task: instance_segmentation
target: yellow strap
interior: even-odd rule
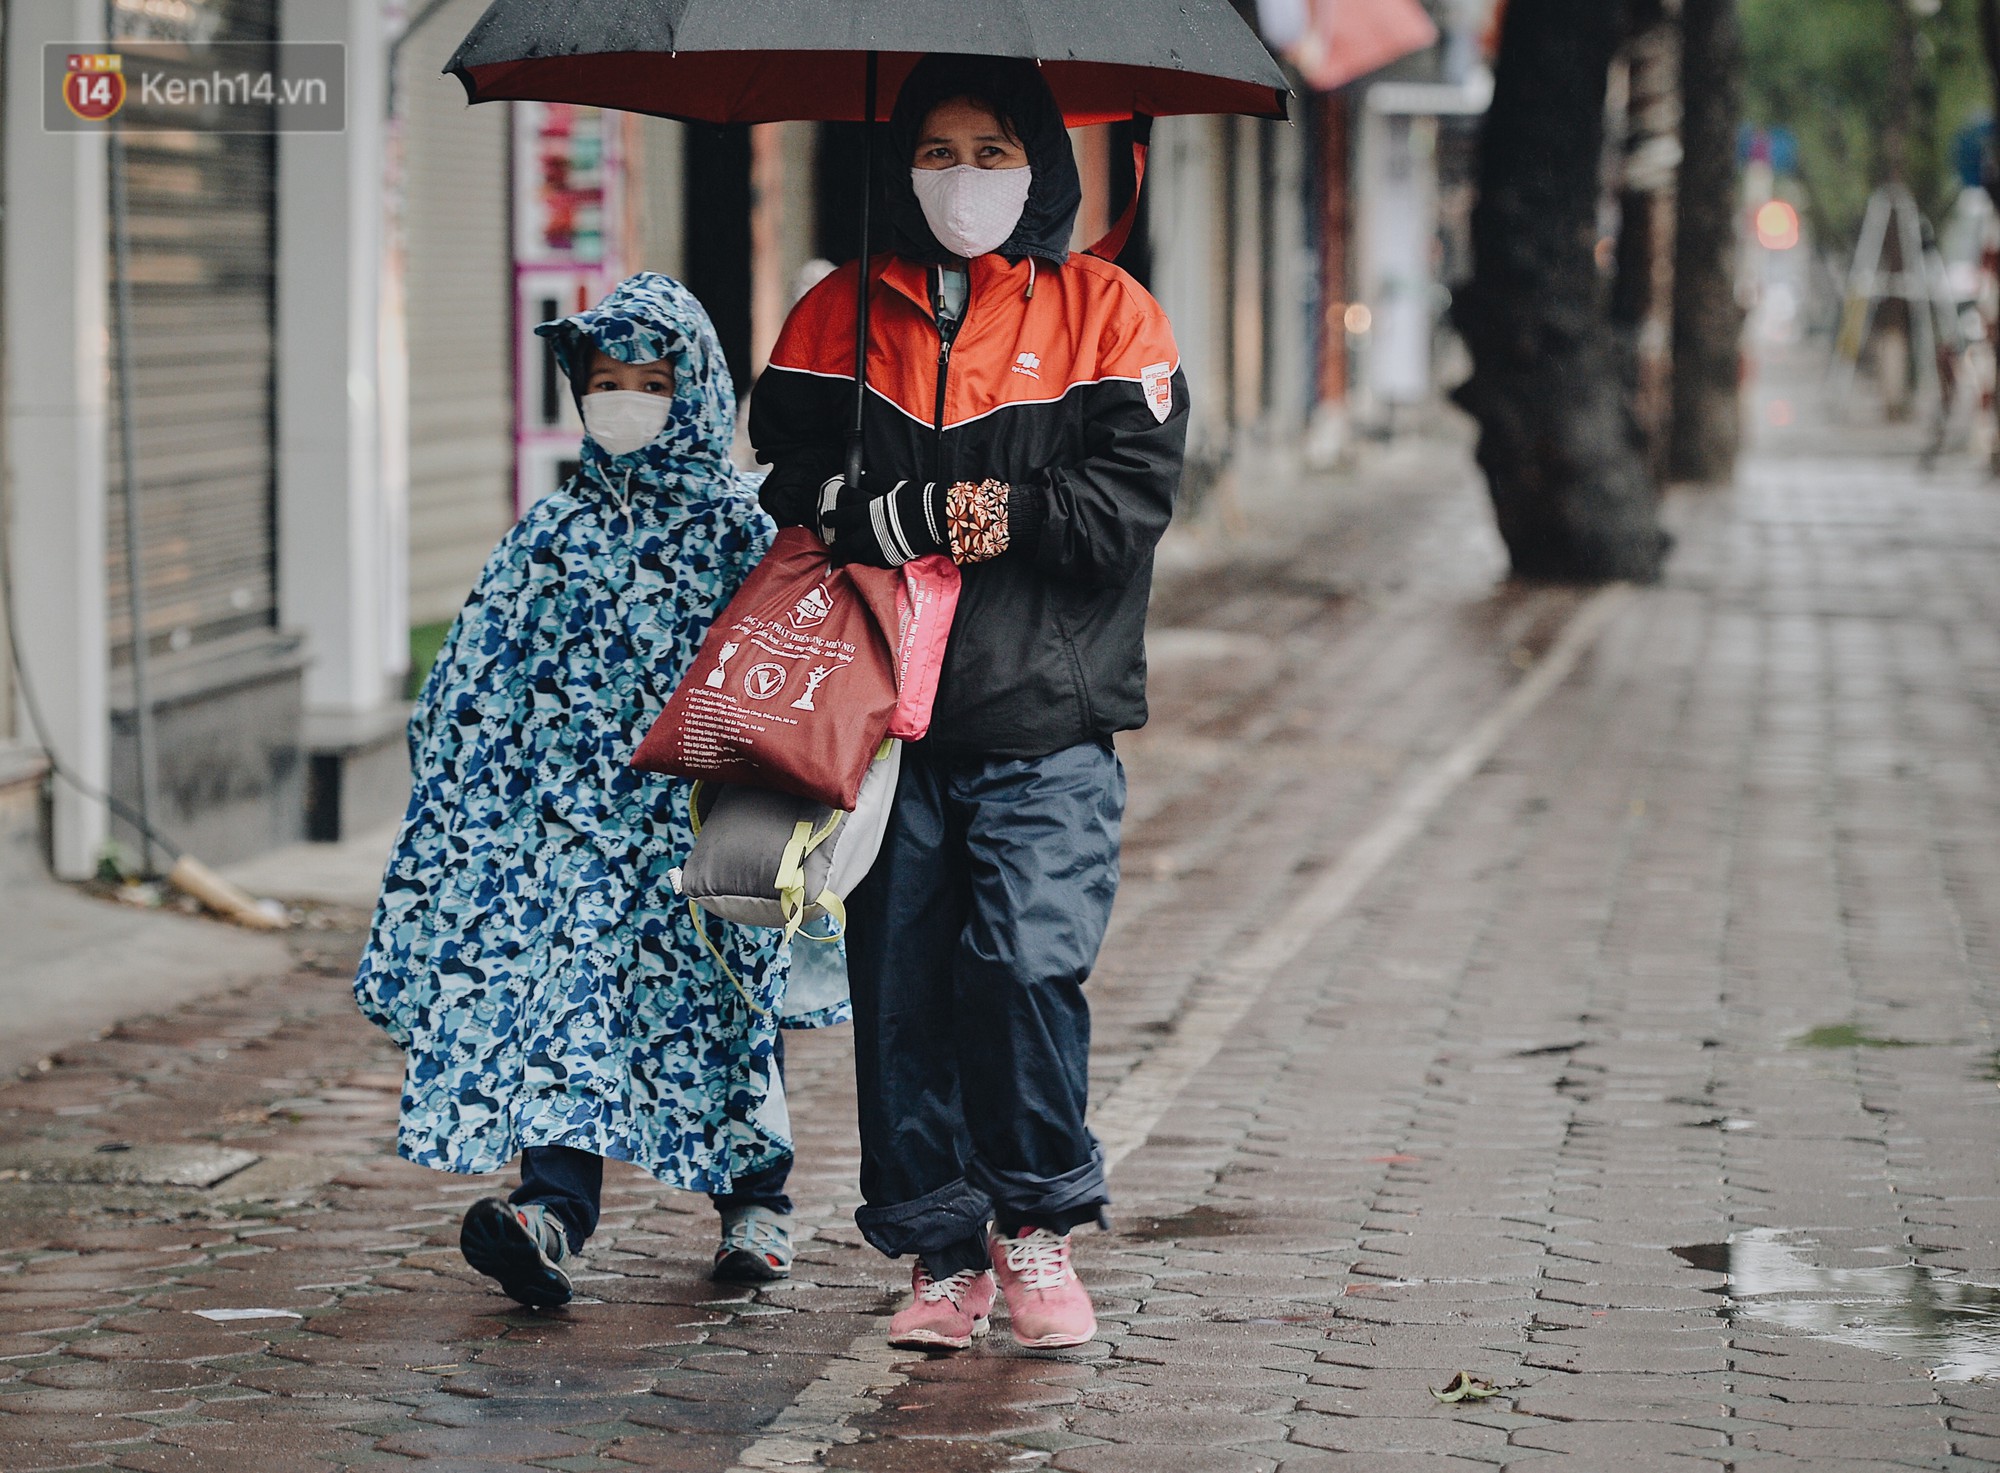
[[[758,1004],[709,936],[698,904],[690,899],[688,906],[696,932],[702,944],[714,958],[754,1014],[760,1017],[771,1017],[771,1010]]]
[[[780,860],[775,882],[782,914],[785,920],[784,939],[789,941],[803,925],[808,904],[805,892],[804,862],[834,831],[846,814],[835,809],[824,822],[816,826],[809,820],[799,820]]]
[[[804,926],[798,931],[797,938],[824,944],[833,944],[843,939],[846,925],[844,902],[830,891],[825,891],[814,902],[824,916],[833,922],[833,928],[828,934],[822,935],[814,932]]]
[[[801,820],[796,823],[792,834],[781,856],[775,879],[775,886],[785,924],[784,931],[785,939],[789,940],[803,922],[805,905],[803,862],[815,829],[811,820]]]
[[[690,826],[692,834],[698,836],[702,828],[702,820],[699,807],[699,798],[703,785],[698,779],[690,786],[688,798]]]
[[[825,943],[833,943],[841,940],[848,925],[843,901],[829,889],[821,892],[814,903],[834,921],[835,928],[829,935],[821,936],[808,932],[801,932],[809,939]]]
[[[813,832],[805,847],[805,854],[813,853],[834,831],[846,815],[842,810],[829,810],[828,816],[824,823]]]

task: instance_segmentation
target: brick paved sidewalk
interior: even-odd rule
[[[1993,955],[2000,904],[1999,492],[1885,459],[1814,460],[1798,452],[1749,464],[1742,491],[1674,505],[1682,545],[1667,583],[1625,602],[1591,652],[1216,1040],[1115,1178],[1117,1232],[1078,1239],[1106,1338],[1075,1357],[1019,1353],[1003,1335],[956,1360],[871,1352],[901,1277],[857,1242],[845,1036],[801,1036],[793,1053],[803,1247],[797,1280],[761,1294],[716,1291],[702,1279],[714,1226],[705,1201],[614,1172],[578,1306],[545,1316],[511,1310],[455,1261],[455,1217],[491,1184],[424,1173],[386,1156],[398,1064],[345,1001],[351,930],[304,936],[293,975],[66,1051],[56,1066],[1,1091],[0,1468],[252,1469],[348,1466],[730,1469],[819,1453],[826,1466],[883,1470],[1352,1470],[1747,1466],[1976,1468],[2000,1462],[2000,1395],[1971,1375],[2000,1368],[1999,1275]],[[1109,1099],[1199,1028],[1230,965],[1373,834],[1545,654],[1578,605],[1562,590],[1490,589],[1495,562],[1476,485],[1463,475],[1392,483],[1345,508],[1338,537],[1292,558],[1186,578],[1160,609],[1156,725],[1123,746],[1135,780],[1125,889],[1098,979],[1094,1098]],[[1465,1369],[1501,1395],[1447,1407],[1430,1394]],[[215,1309],[283,1310],[298,1317],[207,1321]]]

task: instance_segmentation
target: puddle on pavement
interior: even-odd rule
[[[1190,1238],[1222,1237],[1244,1230],[1250,1220],[1250,1214],[1203,1204],[1174,1216],[1141,1218],[1119,1228],[1120,1236],[1144,1241],[1161,1242]]]
[[[1879,1353],[1929,1362],[1938,1380],[1965,1381],[2000,1378],[2000,1289],[1941,1275],[1915,1262],[1846,1269],[1823,1268],[1810,1261],[1811,1240],[1774,1229],[1751,1229],[1724,1242],[1675,1247],[1671,1251],[1695,1269],[1726,1274],[1724,1318],[1797,1332]]]

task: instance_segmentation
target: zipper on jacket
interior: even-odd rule
[[[943,312],[942,267],[936,269],[933,281],[932,300],[934,320],[939,332],[940,343],[937,366],[934,418],[934,441],[930,480],[935,483],[943,480],[942,458],[947,386],[950,360],[955,339],[970,309],[970,269],[967,270],[967,296],[958,318],[947,318]]]

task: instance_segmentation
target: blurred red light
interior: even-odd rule
[[[1758,243],[1765,248],[1774,251],[1788,250],[1798,245],[1800,238],[1800,226],[1798,214],[1792,205],[1783,200],[1773,199],[1759,207],[1754,218],[1754,227]]]

